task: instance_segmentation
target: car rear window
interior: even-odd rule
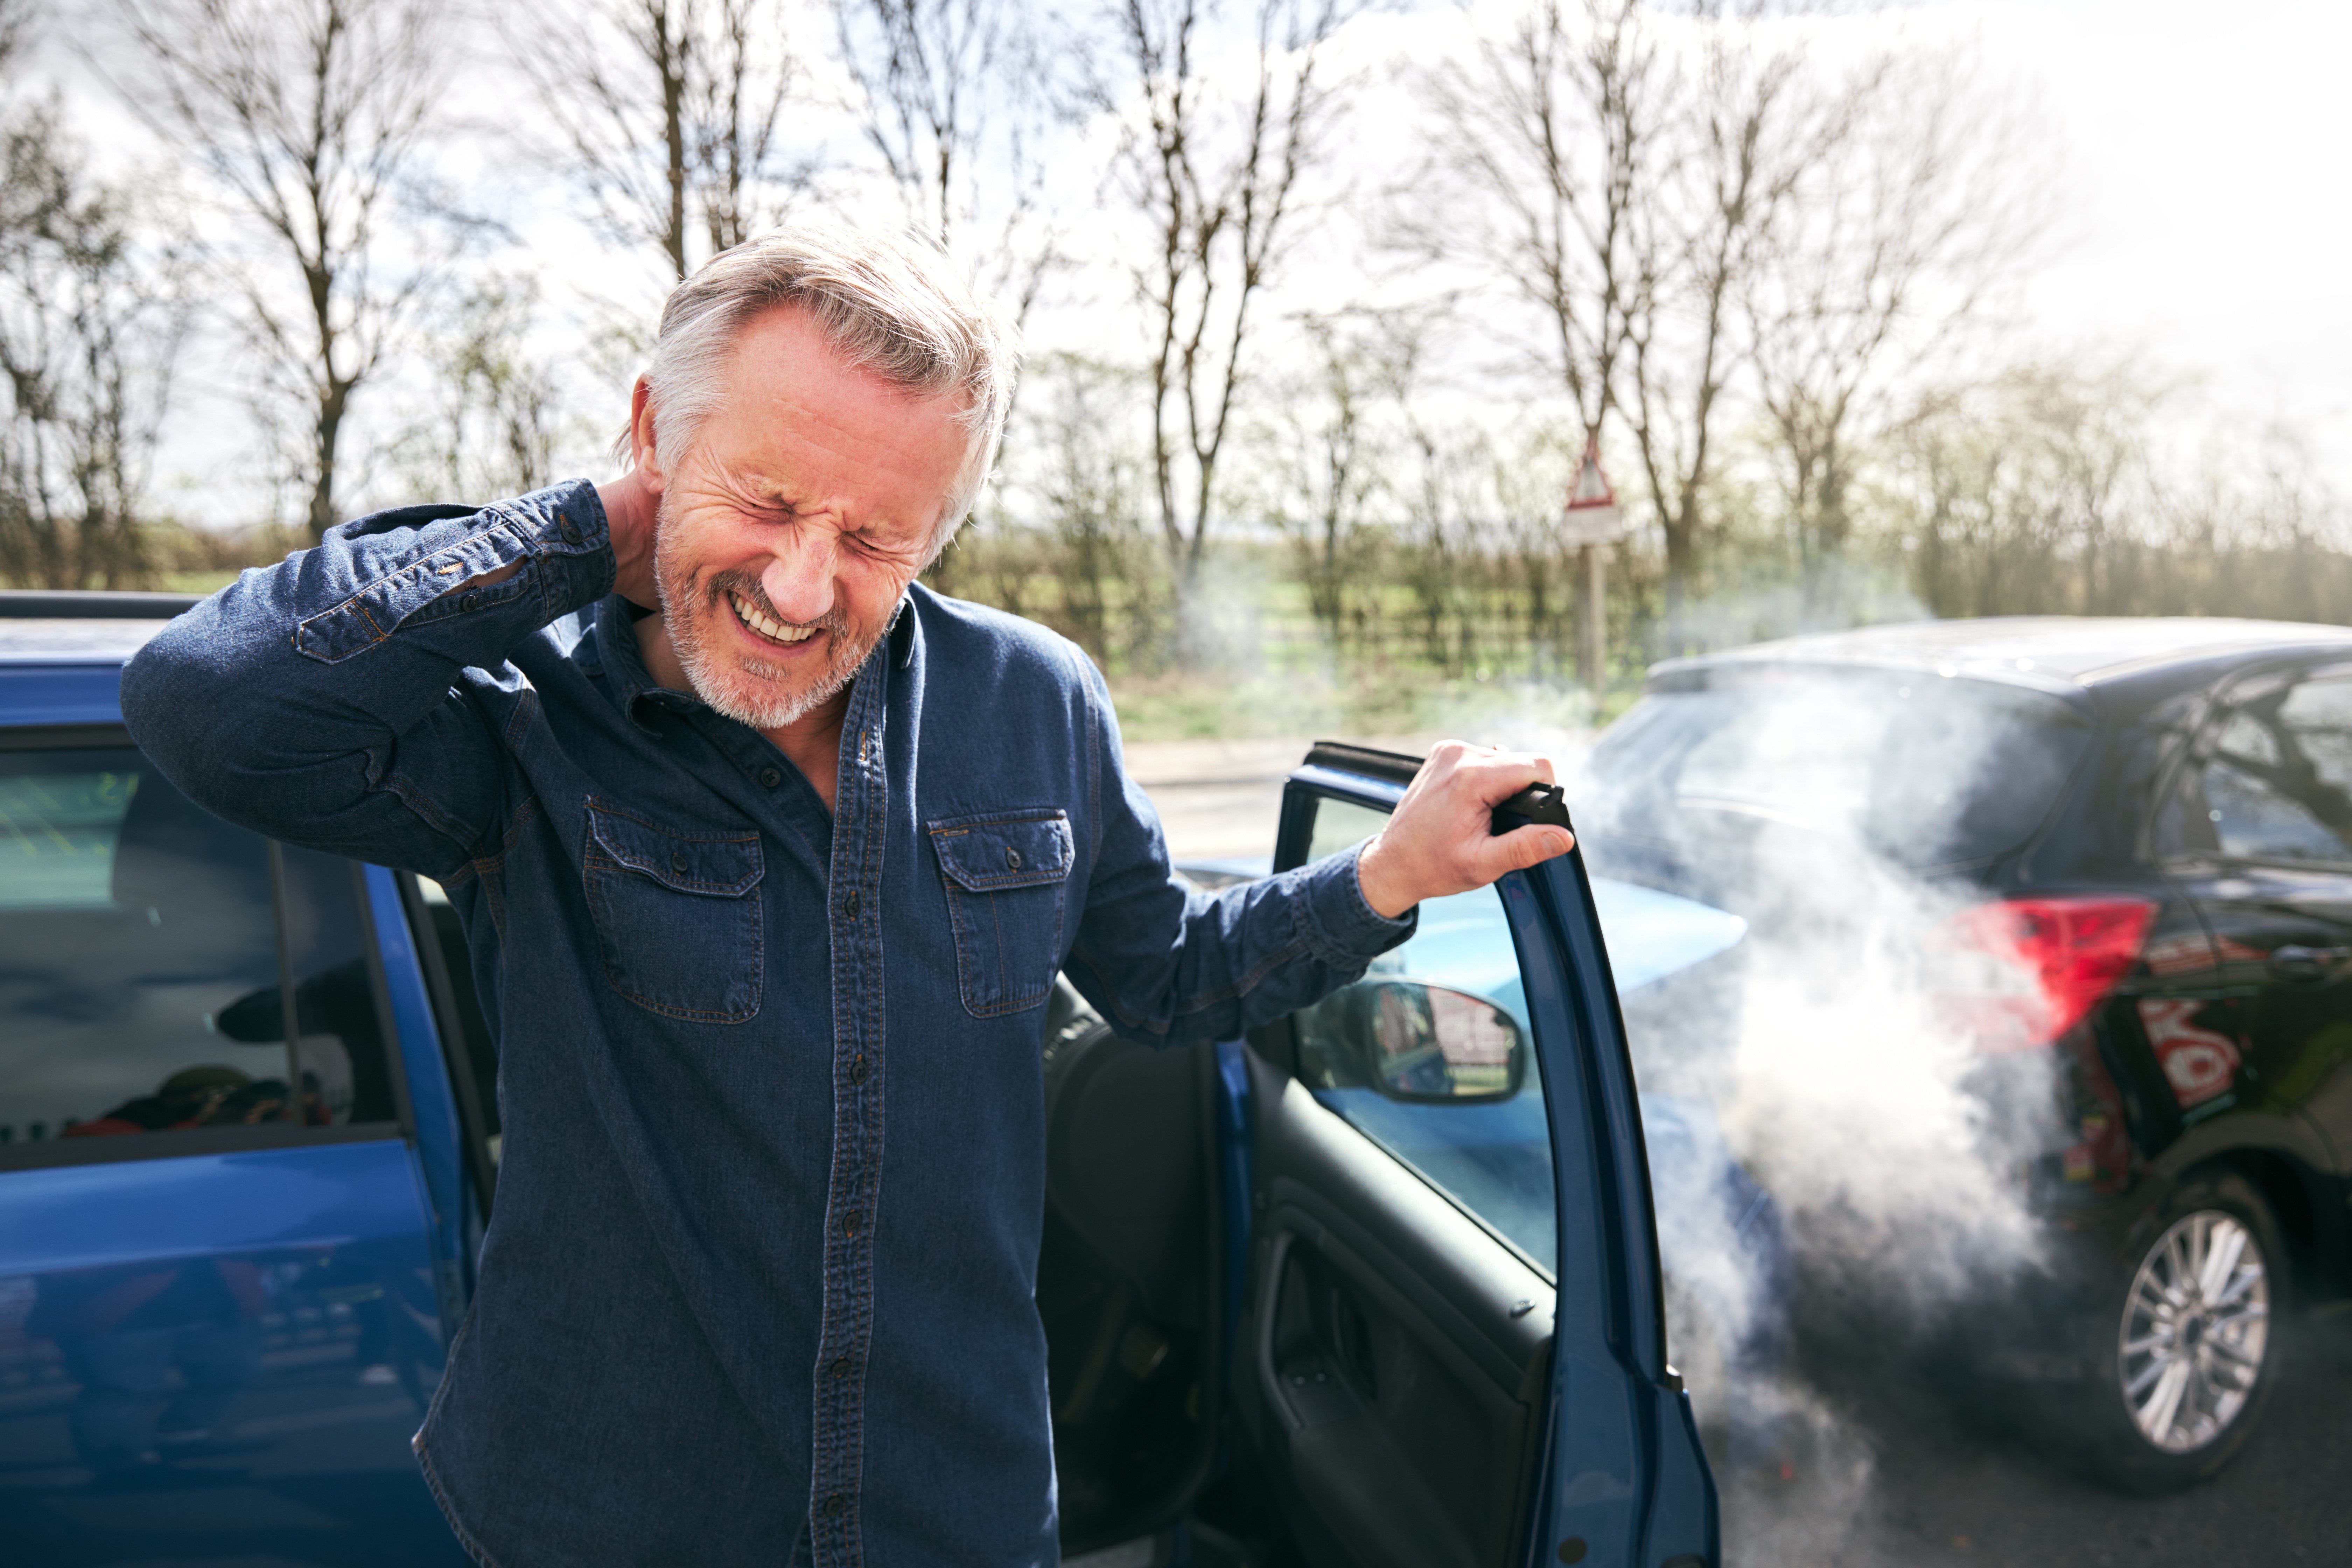
[[[396,1120],[396,1102],[351,862],[270,843],[196,808],[129,745],[0,751],[0,1146],[207,1129],[324,1127]]]
[[[1616,835],[1675,844],[1769,825],[1857,842],[1896,863],[1916,867],[1963,863],[1996,856],[2020,846],[2043,820],[2089,742],[2090,724],[2076,709],[2056,696],[1989,681],[1897,673],[1794,670],[1728,674],[1700,689],[1655,691],[1605,733],[1590,760],[1580,810]]]

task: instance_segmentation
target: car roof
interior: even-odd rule
[[[126,661],[156,635],[170,619],[199,602],[193,595],[96,592],[0,591],[0,664],[120,664]]]
[[[0,663],[124,663],[164,627],[163,620],[115,619],[12,621],[0,618]]]
[[[1909,670],[1990,680],[2047,690],[2074,690],[2173,670],[2187,673],[2257,658],[2310,652],[2352,654],[2352,626],[2212,617],[2096,617],[2032,616],[1899,623],[1788,637],[1716,653],[1664,661],[1650,670],[1653,689],[1672,689],[1701,682],[1706,673],[1785,664]]]

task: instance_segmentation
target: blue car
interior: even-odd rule
[[[131,744],[117,705],[121,665],[185,600],[161,595],[0,594],[0,1559],[10,1564],[454,1564],[465,1562],[408,1450],[466,1312],[500,1151],[494,1031],[478,1006],[451,909],[419,878],[259,838],[195,809]],[[1574,855],[1423,911],[1422,934],[1360,985],[1246,1042],[1155,1052],[1119,1040],[1063,985],[1040,1019],[1049,1201],[1036,1298],[1048,1344],[1065,1551],[1073,1563],[1242,1563],[1272,1552],[1370,1568],[1570,1562],[1691,1568],[1719,1562],[1714,1488],[1688,1399],[1669,1366],[1644,1135],[1706,1140],[1699,1121],[1639,1106],[1592,888]],[[1286,784],[1276,866],[1300,864],[1374,832],[1401,796],[1414,760],[1323,744]]]

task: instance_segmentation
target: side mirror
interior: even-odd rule
[[[1386,1098],[1410,1103],[1479,1103],[1510,1099],[1523,1086],[1528,1053],[1526,1036],[1511,1015],[1481,996],[1417,981],[1383,979],[1358,982],[1296,1015],[1302,1075],[1313,1088],[1370,1088]]]

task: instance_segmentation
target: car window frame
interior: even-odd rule
[[[2185,795],[2193,788],[2202,793],[2202,772],[2210,764],[2221,731],[2248,700],[2278,689],[2320,681],[2332,681],[2352,687],[2352,661],[2336,656],[2267,663],[2233,672],[2209,689],[2206,706],[2157,797],[2160,805],[2150,819],[2152,858],[2164,867],[2199,863],[2352,877],[2352,845],[2342,858],[2304,859],[2234,853],[2221,846],[2217,833],[2210,845],[2165,841],[2165,820],[2180,811]]]
[[[397,869],[392,874],[430,1010],[444,1072],[449,1081],[458,1117],[464,1165],[474,1193],[476,1219],[486,1226],[493,1212],[499,1159],[491,1147],[488,1115],[482,1102],[475,1073],[475,1045],[460,1009],[454,980],[417,874]],[[402,1075],[399,1090],[404,1117],[409,1116],[407,1081]],[[486,1040],[495,1064],[498,1042],[493,1038]],[[380,994],[389,998],[389,981],[384,980]]]
[[[1317,803],[1327,797],[1392,816],[1402,797],[1403,785],[1376,784],[1354,775],[1317,768],[1312,779],[1302,767],[1286,785],[1278,845],[1273,868],[1276,872],[1293,868],[1279,845],[1311,845]],[[1389,1160],[1433,1191],[1549,1285],[1559,1288],[1558,1269],[1543,1263],[1451,1189],[1344,1114],[1339,1120]],[[1252,1030],[1247,1040],[1260,1056],[1303,1087],[1295,1012]],[[1551,1140],[1549,1095],[1535,1034],[1531,1026],[1528,1042],[1528,1072],[1538,1094],[1545,1097],[1547,1140]],[[1496,896],[1514,947],[1514,963],[1524,975],[1528,969],[1519,921],[1511,919],[1508,906],[1498,886],[1482,889]],[[1557,1228],[1557,1145],[1548,1141],[1554,1184],[1554,1224]]]
[[[1655,1211],[1636,1077],[1581,845],[1566,855],[1502,878],[1496,885],[1510,911],[1515,955],[1533,1001],[1566,1026],[1565,1083],[1543,1076],[1559,1238],[1539,1485],[1531,1513],[1539,1535],[1621,1542],[1626,1561],[1717,1561],[1720,1551],[1715,1483],[1701,1449],[1680,1375],[1669,1363]],[[1286,784],[1275,865],[1284,868],[1309,841],[1310,823],[1299,820],[1308,791],[1392,810],[1421,760],[1320,742]],[[1582,1488],[1590,1474],[1635,1474],[1627,1465],[1643,1467],[1631,1497],[1591,1497]],[[1295,1062],[1261,1052],[1266,1063],[1296,1079]],[[1534,1044],[1548,1062],[1546,1022],[1538,1016]],[[1696,1538],[1679,1528],[1689,1518],[1704,1521]],[[1616,1517],[1629,1502],[1639,1508],[1638,1521]],[[1398,1167],[1413,1169],[1366,1138]]]
[[[17,1171],[371,1142],[415,1142],[415,1128],[400,1037],[394,1019],[379,937],[364,884],[365,867],[347,857],[332,856],[342,864],[351,880],[366,973],[384,1047],[395,1115],[389,1121],[318,1127],[283,1121],[233,1127],[164,1129],[130,1136],[88,1139],[48,1138],[39,1142],[0,1146],[0,1174]],[[0,754],[79,750],[139,750],[127,727],[120,722],[0,727]],[[291,998],[290,945],[285,931],[285,877],[280,842],[257,834],[268,849],[275,936],[275,956],[281,997]]]

